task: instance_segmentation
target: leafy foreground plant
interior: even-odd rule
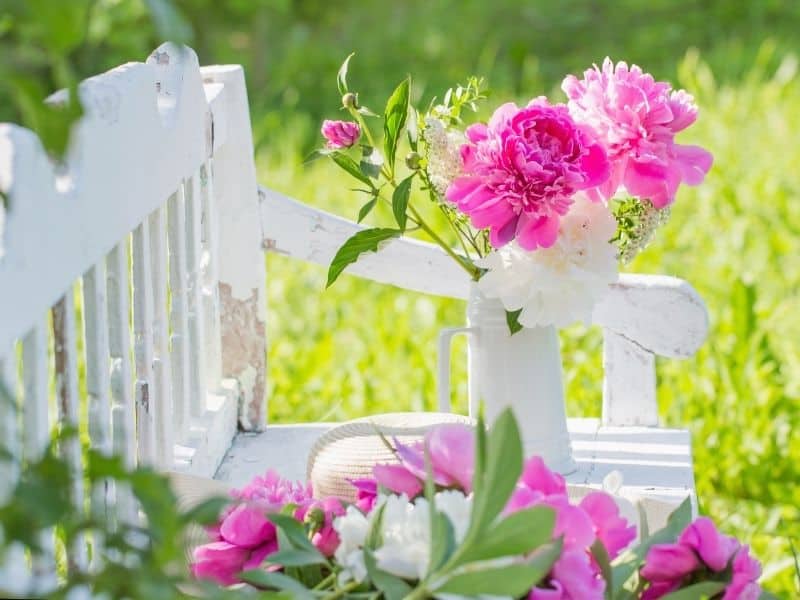
[[[666,528],[630,546],[637,536],[633,506],[602,491],[591,492],[578,503],[570,502],[563,477],[550,471],[537,456],[524,462],[518,426],[510,410],[505,411],[488,432],[480,421],[476,429],[452,424],[435,427],[418,446],[393,442],[398,464],[376,465],[372,478],[352,482],[357,491],[357,502],[347,506],[337,498],[313,499],[310,487],[286,482],[272,472],[233,494],[237,501],[211,531],[212,541],[195,549],[194,574],[229,586],[244,583],[264,591],[285,592],[296,598],[384,598],[388,600],[483,597],[549,599],[718,598],[728,600],[771,597],[759,588],[760,564],[750,556],[748,547],[718,532],[712,521],[704,516],[693,520],[689,498],[670,517]]]

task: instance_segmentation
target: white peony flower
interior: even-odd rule
[[[353,579],[361,581],[366,578],[367,573],[362,550],[369,528],[370,520],[354,506],[348,506],[345,515],[338,517],[334,519],[333,526],[340,538],[340,543],[335,552],[335,559],[343,568],[340,578],[340,583]]]
[[[404,579],[419,579],[425,576],[428,567],[430,552],[430,531],[429,508],[427,501],[422,497],[412,503],[404,496],[391,496],[387,499],[381,524],[383,544],[374,552],[378,568]]]
[[[466,496],[461,492],[456,490],[447,490],[438,493],[434,496],[436,508],[446,516],[452,525],[454,530],[455,543],[460,544],[464,538],[469,525],[472,505],[472,495]]]
[[[558,239],[552,247],[526,251],[513,242],[485,257],[477,264],[490,270],[478,281],[479,290],[487,297],[500,299],[507,311],[522,310],[519,319],[521,325],[528,327],[553,325],[563,327],[579,320],[589,323],[594,305],[608,290],[608,285],[618,279],[617,248],[609,241],[616,232],[616,220],[604,204],[592,202],[579,194],[567,215],[561,218]]]

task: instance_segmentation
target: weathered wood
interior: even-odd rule
[[[210,111],[195,53],[164,44],[146,64],[127,64],[80,83],[79,92],[86,115],[73,130],[73,143],[65,161],[67,167],[56,171],[33,132],[11,125],[0,125],[0,186],[9,196],[14,209],[6,216],[5,257],[0,263],[0,289],[16,291],[4,296],[0,322],[0,347],[6,347],[29,329],[38,317],[57,301],[65,289],[91,265],[96,263],[178,188],[181,181],[195,172],[209,155]],[[246,104],[238,108],[247,114]]]
[[[658,412],[656,400],[656,383],[655,356],[622,336],[606,329],[604,335],[603,357],[604,373],[602,424],[612,426],[658,426]]]
[[[47,334],[49,325],[45,314],[22,340],[24,393],[23,410],[24,438],[24,457],[26,461],[38,461],[44,456],[50,441],[49,393],[48,346]],[[33,592],[39,594],[50,592],[57,584],[55,570],[55,533],[53,529],[42,530],[39,536],[41,553],[32,560]]]
[[[148,220],[144,220],[133,232],[133,306],[135,367],[136,371],[135,398],[138,450],[139,463],[154,465],[160,464],[156,444],[156,403],[160,401],[156,394],[153,373],[153,352],[152,323],[153,306],[149,230]]]
[[[219,227],[217,209],[214,193],[212,162],[208,161],[201,168],[199,176],[201,197],[202,219],[202,237],[203,259],[201,263],[202,283],[202,303],[206,351],[205,360],[207,390],[218,390],[222,379],[220,318],[218,281],[219,247]]]
[[[84,503],[84,494],[83,471],[80,442],[78,436],[80,400],[78,394],[78,385],[77,354],[75,338],[75,311],[72,285],[53,307],[52,313],[54,348],[56,394],[59,422],[62,428],[70,428],[74,433],[70,438],[62,442],[60,450],[71,470],[73,503],[77,507],[82,507]],[[73,547],[68,549],[68,568],[72,571],[82,571],[87,567],[88,559],[86,544],[82,538],[78,538]]]
[[[190,397],[190,412],[192,417],[197,418],[203,415],[206,409],[206,353],[202,290],[202,264],[203,260],[202,239],[202,205],[200,195],[199,175],[195,173],[184,185],[186,207],[187,289],[188,307],[187,318],[188,322],[190,369],[189,391]]]
[[[224,94],[215,101],[214,128],[216,133],[217,114],[225,113],[225,143],[213,149],[214,185],[219,217],[219,286],[221,320],[222,360],[223,376],[238,379],[242,392],[239,415],[240,427],[246,430],[261,430],[266,424],[266,332],[266,285],[262,243],[263,238],[259,221],[258,195],[247,97],[243,69],[238,66],[220,66],[201,69],[207,84],[224,84]]]
[[[708,328],[707,312],[701,298],[689,284],[679,279],[665,276],[621,274],[618,282],[610,286],[609,292],[596,306],[592,315],[592,323],[619,334],[648,351],[661,356],[680,358],[691,356],[704,341]],[[303,204],[276,192],[260,187],[260,206],[265,248],[269,251],[327,266],[343,242],[364,227],[353,222]],[[434,245],[406,238],[390,241],[379,253],[367,253],[347,269],[346,273],[412,290],[454,298],[467,299],[470,279],[441,248]]]
[[[168,266],[166,231],[167,211],[166,207],[160,207],[149,216],[150,249],[152,284],[153,315],[151,324],[154,347],[153,364],[153,379],[155,387],[155,395],[158,400],[155,406],[155,423],[156,451],[159,458],[159,464],[171,469],[173,461],[174,428],[173,415],[173,401],[170,348],[169,343],[168,294],[167,270]]]
[[[106,259],[107,269],[107,281],[106,279],[109,324],[109,351],[111,363],[110,384],[112,407],[112,438],[114,453],[121,457],[125,466],[130,469],[136,466],[136,447],[135,414],[131,360],[130,305],[129,236],[125,236],[121,242],[114,247]],[[137,517],[135,501],[129,489],[123,484],[117,484],[117,513],[120,519],[133,523]]]

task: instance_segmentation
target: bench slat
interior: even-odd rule
[[[74,299],[72,286],[52,308],[55,369],[56,396],[60,426],[72,428],[76,433],[79,426],[79,415],[80,401],[78,393],[78,380]],[[72,469],[73,501],[75,506],[83,506],[84,496],[83,469],[80,442],[76,435],[62,443],[61,452]],[[85,542],[79,537],[72,548],[68,549],[68,569],[82,571],[87,567],[88,556]]]
[[[173,462],[173,446],[174,442],[173,429],[173,395],[171,373],[171,358],[169,346],[168,292],[167,269],[168,265],[167,248],[167,209],[161,206],[149,216],[149,224],[153,311],[152,315],[153,357],[153,377],[157,402],[154,408],[156,425],[156,448],[161,464],[170,469]]]
[[[112,409],[112,437],[114,452],[120,456],[128,468],[136,466],[135,411],[133,393],[133,371],[131,361],[129,252],[130,236],[126,236],[108,255],[106,261],[107,266],[106,277],[109,329],[109,351],[111,363],[110,386]],[[135,502],[129,489],[118,484],[117,491],[117,513],[120,518],[132,523],[136,516]]]
[[[168,205],[169,282],[172,293],[170,311],[172,383],[172,387],[175,399],[173,405],[174,412],[173,420],[178,437],[183,441],[187,437],[190,414],[189,398],[190,392],[188,320],[186,258],[186,210],[183,186],[180,186],[177,192],[170,197]]]
[[[203,259],[202,242],[202,205],[199,173],[195,172],[184,184],[186,215],[186,251],[188,312],[188,321],[190,368],[190,380],[189,390],[191,417],[200,418],[206,410],[206,353],[202,290],[202,263]]]
[[[200,173],[202,221],[202,237],[203,259],[201,267],[202,275],[202,292],[206,353],[206,382],[209,390],[218,391],[222,380],[219,293],[218,285],[219,279],[219,225],[216,202],[214,194],[212,161],[208,160],[201,168]]]
[[[153,374],[153,357],[152,318],[153,311],[149,229],[149,223],[146,219],[133,232],[133,301],[134,347],[136,376],[135,399],[139,463],[156,466],[158,459],[156,441],[155,405],[160,400],[156,395]]]
[[[51,425],[49,415],[48,326],[47,317],[45,313],[39,323],[30,330],[22,340],[24,396],[23,407],[24,439],[24,456],[27,461],[38,461],[44,454],[50,441]],[[34,592],[45,593],[52,590],[56,586],[55,567],[55,543],[54,532],[52,528],[41,532],[39,539],[42,553],[32,561]]]

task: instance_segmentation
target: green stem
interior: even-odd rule
[[[447,243],[442,240],[425,222],[424,220],[414,207],[409,202],[408,210],[412,215],[422,229],[449,255],[471,276],[471,278],[477,281],[481,273],[479,269],[454,252]]]
[[[415,589],[409,594],[405,596],[404,600],[424,600],[430,598],[430,592],[422,585]]]
[[[325,588],[329,584],[334,581],[336,577],[336,573],[333,572],[319,582],[313,589],[316,590],[321,590]]]
[[[370,130],[362,116],[355,108],[348,108],[349,111],[353,117],[359,124],[371,147],[376,148],[378,147],[376,146]]]
[[[344,596],[349,592],[355,589],[361,585],[361,583],[357,581],[352,581],[340,589],[333,592],[322,597],[322,600],[335,600]]]

